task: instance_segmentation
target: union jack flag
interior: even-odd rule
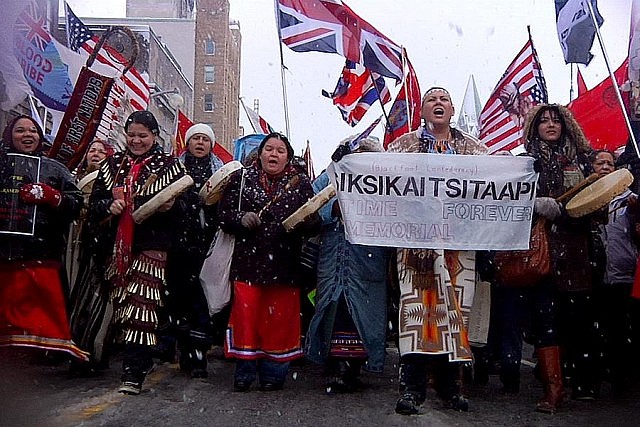
[[[347,60],[337,84],[332,94],[323,90],[322,94],[327,97],[332,98],[334,103],[340,111],[344,120],[353,127],[360,121],[371,105],[379,100],[384,104],[391,100],[391,96],[383,77],[376,73],[370,72],[364,67],[349,60]]]
[[[296,52],[316,51],[340,54],[347,59],[360,64],[374,72],[401,81],[403,76],[401,60],[401,47],[389,39],[363,19],[358,16],[342,0],[278,0],[280,36],[283,43]]]
[[[504,150],[510,151],[523,143],[522,139],[523,127],[527,112],[535,105],[547,102],[548,98],[545,80],[542,71],[532,40],[531,37],[506,70],[483,109],[480,116],[480,139],[489,149],[489,153]]]
[[[44,13],[41,12],[35,2],[29,2],[22,12],[20,14],[14,25],[14,30],[20,34],[41,51],[44,51],[51,40],[51,36],[48,30],[48,26],[47,19]]]

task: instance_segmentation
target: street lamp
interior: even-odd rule
[[[184,103],[184,99],[180,92],[179,88],[173,88],[175,89],[155,92],[150,94],[150,100],[159,96],[163,96],[166,100],[170,107],[175,110],[179,109]]]

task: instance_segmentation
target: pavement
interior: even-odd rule
[[[533,377],[531,363],[523,364],[521,392],[517,395],[500,394],[501,383],[496,375],[491,375],[488,385],[467,387],[466,393],[470,400],[470,411],[465,413],[443,408],[431,391],[419,415],[403,416],[394,413],[397,396],[397,350],[391,346],[387,352],[385,371],[381,374],[363,373],[364,390],[358,393],[333,395],[326,394],[322,367],[303,361],[292,366],[283,391],[237,393],[232,391],[233,361],[210,358],[208,379],[191,379],[179,370],[176,363],[159,363],[145,381],[141,396],[129,396],[118,393],[120,370],[120,360],[115,357],[109,368],[97,376],[78,378],[70,377],[67,364],[44,359],[25,349],[9,348],[0,349],[0,426],[133,426],[137,425],[206,426],[358,426],[362,425],[383,426],[491,426],[640,425],[640,387],[634,388],[626,396],[614,398],[607,383],[603,384],[601,398],[592,402],[567,401],[558,413],[551,415],[536,413],[534,409],[536,401],[542,394],[542,387]]]

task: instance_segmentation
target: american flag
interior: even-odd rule
[[[350,126],[355,126],[362,118],[372,104],[380,100],[382,104],[389,102],[392,99],[383,77],[376,73],[370,72],[363,66],[352,61],[347,60],[337,84],[332,94],[322,90],[324,96],[332,98],[334,103],[340,111],[343,118]]]
[[[118,76],[115,80],[106,110],[97,135],[103,138],[112,139],[117,132],[113,132],[115,123],[124,121],[130,110],[143,110],[148,107],[150,90],[146,79],[133,67],[123,74],[125,59],[116,51],[108,47],[103,47],[97,56],[96,60],[113,68],[118,71]],[[85,53],[88,57],[93,51],[99,39],[73,12],[65,1],[67,40],[69,48],[80,53]]]
[[[340,54],[347,59],[360,64],[373,72],[402,81],[401,47],[389,39],[363,19],[358,16],[342,0],[278,0],[280,33],[282,42],[296,52],[316,51]]]
[[[523,143],[522,138],[523,126],[528,110],[538,104],[547,102],[548,98],[545,79],[532,41],[530,37],[526,44],[506,70],[483,109],[480,116],[480,139],[489,149],[489,153],[504,150],[511,150]]]

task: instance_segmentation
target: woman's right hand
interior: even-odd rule
[[[535,199],[534,206],[534,212],[546,218],[551,221],[553,221],[561,216],[561,211],[560,206],[554,198],[550,197],[539,197]]]
[[[260,226],[261,224],[261,220],[257,213],[253,212],[246,212],[241,219],[241,225],[246,228],[250,230],[252,230]]]
[[[126,205],[125,201],[121,199],[115,199],[111,204],[109,208],[109,212],[113,215],[119,215],[123,212]]]

